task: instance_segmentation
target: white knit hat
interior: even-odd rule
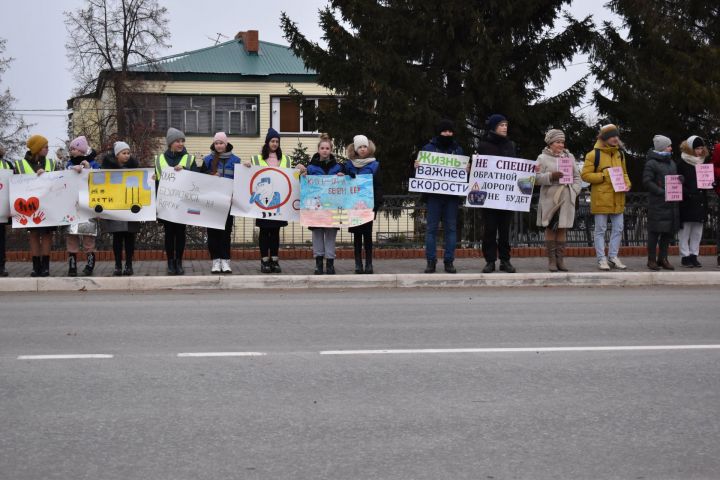
[[[364,135],[356,135],[353,140],[353,145],[355,150],[356,150],[362,146],[369,147],[369,142],[368,138]]]

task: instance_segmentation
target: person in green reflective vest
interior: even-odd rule
[[[0,218],[0,277],[7,277],[8,273],[6,269],[6,225],[9,223],[7,219]],[[12,162],[5,160],[6,150],[4,146],[0,144],[0,171],[7,170],[14,173],[14,167]]]
[[[167,168],[172,168],[177,171],[184,169],[195,170],[195,157],[187,152],[185,145],[185,134],[180,130],[173,128],[169,128],[166,137],[167,150],[163,153],[155,156],[156,182],[160,180],[162,171]],[[164,220],[160,220],[164,227],[165,236],[164,242],[167,259],[167,275],[184,275],[185,271],[182,262],[186,241],[186,225]]]
[[[37,175],[41,175],[46,172],[51,172],[55,170],[55,164],[51,159],[47,158],[49,148],[48,147],[48,139],[40,135],[33,135],[27,141],[27,146],[28,150],[23,159],[18,160],[15,165],[15,169],[18,174]],[[45,277],[49,276],[50,266],[50,254],[52,245],[53,233],[56,229],[55,227],[38,227],[29,229],[29,237],[33,268],[30,276],[35,277],[41,276]]]
[[[261,260],[261,273],[281,273],[281,269],[279,261],[280,229],[288,225],[288,222],[262,218],[258,218],[255,223],[259,230],[259,245]],[[292,163],[290,158],[282,153],[280,145],[280,136],[278,132],[271,127],[268,130],[262,150],[260,155],[253,156],[250,162],[243,162],[245,166],[249,167],[253,165],[267,167],[292,168]]]

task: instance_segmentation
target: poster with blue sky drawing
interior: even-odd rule
[[[300,220],[302,225],[312,227],[350,227],[370,222],[374,219],[373,208],[374,204],[373,181],[372,175],[358,175],[355,179],[345,176],[305,176],[301,178],[301,197]]]

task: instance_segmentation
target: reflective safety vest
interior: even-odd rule
[[[35,174],[35,172],[28,161],[24,159],[22,159],[15,162],[16,169],[19,174]],[[45,165],[44,169],[46,172],[50,172],[54,171],[56,166],[54,162],[50,159],[46,157],[45,160]]]
[[[12,162],[0,159],[0,169],[3,169],[14,170],[14,166],[13,166]]]
[[[269,166],[266,160],[260,155],[254,155],[251,159],[253,165],[266,167]],[[292,167],[290,158],[284,154],[283,154],[281,159],[280,159],[278,167],[281,168],[290,168]]]
[[[163,153],[159,155],[156,155],[154,161],[155,165],[156,177],[159,182],[162,170],[170,167]],[[185,169],[190,169],[195,161],[195,156],[189,154],[185,154],[181,159],[178,164]]]

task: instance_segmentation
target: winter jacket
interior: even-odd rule
[[[349,175],[353,177],[357,175],[373,175],[373,184],[374,204],[373,209],[376,213],[383,204],[383,190],[380,172],[380,163],[376,160],[360,168],[356,167],[351,161],[358,158],[354,148],[354,144],[349,144],[346,149],[346,156],[350,161],[345,164],[345,172]],[[368,156],[373,158],[376,150],[374,143],[370,140],[368,149],[369,151]]]
[[[643,187],[648,193],[647,198],[648,202],[647,209],[648,213],[647,226],[648,232],[669,233],[674,233],[678,231],[680,226],[680,218],[678,202],[665,202],[665,176],[670,175],[677,175],[677,168],[670,155],[663,155],[651,149],[647,154],[647,158],[643,173]]]
[[[712,163],[714,167],[715,191],[718,196],[720,196],[720,143],[715,145],[712,155]]]
[[[480,142],[477,149],[477,153],[481,155],[485,155],[511,157],[517,157],[518,154],[516,144],[506,137],[499,135],[494,132],[488,132]]]
[[[538,157],[538,172],[536,176],[536,184],[541,186],[539,198],[537,218],[537,226],[548,227],[553,217],[558,212],[558,228],[572,228],[575,221],[575,204],[577,196],[581,189],[580,175],[575,167],[575,157],[566,150],[556,156],[546,147]],[[573,184],[560,184],[558,180],[551,180],[551,173],[558,171],[557,164],[557,159],[563,157],[571,158],[573,163]]]
[[[101,225],[101,231],[108,233],[113,233],[124,232],[137,233],[140,228],[140,222],[135,222],[103,219]],[[120,166],[114,153],[115,152],[111,150],[103,156],[101,164],[101,169],[131,169],[140,168],[139,163],[132,155],[124,166]]]
[[[312,158],[309,165],[307,167],[307,175],[335,175],[338,173],[345,173],[345,167],[343,163],[338,163],[334,155],[330,154],[329,160],[326,162],[322,162],[318,153],[316,153]]]
[[[677,167],[678,173],[683,176],[683,199],[680,203],[680,222],[699,222],[704,223],[707,215],[707,195],[706,190],[697,188],[697,175],[695,165],[690,164],[681,158],[678,162]],[[680,145],[681,154],[694,156],[694,151],[685,141]]]
[[[84,156],[74,157],[70,157],[67,162],[66,169],[70,169],[81,164],[83,161],[87,161],[90,165],[90,169],[99,169],[101,168],[100,164],[97,160],[97,154],[95,150],[91,150],[91,152]]]
[[[591,184],[591,214],[619,214],[624,213],[625,205],[625,192],[615,192],[612,185],[608,169],[612,167],[622,167],[624,174],[624,180],[629,191],[631,184],[630,180],[627,174],[627,169],[623,155],[618,147],[604,146],[599,140],[595,145],[595,149],[586,154],[581,176],[582,180]],[[600,150],[600,157],[597,169],[595,169],[595,150]]]
[[[241,159],[236,155],[232,154],[233,145],[228,142],[226,153],[231,153],[231,154],[229,158],[224,159],[220,158],[217,165],[217,171],[225,178],[233,179],[236,166],[242,163]],[[203,165],[201,171],[204,173],[213,174],[212,169],[212,163],[215,156],[214,143],[210,148],[213,153],[212,153],[203,158]]]

